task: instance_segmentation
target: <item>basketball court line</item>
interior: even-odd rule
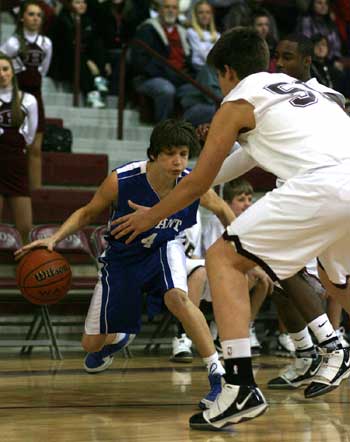
[[[32,370],[0,371],[0,378],[13,377],[43,376],[56,375],[80,375],[82,374],[90,376],[101,376],[101,374],[87,374],[83,368],[69,369],[61,369],[58,368],[50,370]],[[144,367],[110,368],[103,373],[103,375],[121,373],[125,374],[126,372],[135,373],[144,373],[167,372],[171,372],[174,370],[181,372],[205,372],[205,367],[201,366],[173,366],[171,367]],[[261,363],[263,364],[253,365],[253,369],[283,369],[287,364],[275,364]]]

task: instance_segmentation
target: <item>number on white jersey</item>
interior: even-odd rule
[[[264,89],[265,89],[271,92],[283,95],[290,94],[294,94],[298,93],[299,94],[288,101],[294,106],[297,107],[305,107],[313,104],[317,102],[318,100],[315,94],[310,90],[305,90],[301,88],[294,86],[294,84],[290,84],[285,82],[281,82],[265,86]]]
[[[158,234],[157,233],[153,233],[147,237],[142,239],[141,242],[145,248],[151,248],[152,245],[155,239]]]

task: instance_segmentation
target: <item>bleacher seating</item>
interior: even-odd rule
[[[32,201],[34,224],[51,223],[60,223],[64,220],[73,212],[90,201],[93,196],[96,187],[101,183],[108,173],[108,156],[101,154],[82,154],[43,152],[43,181],[44,185],[41,189],[35,190],[32,194]],[[108,209],[96,219],[96,224],[105,224],[108,219]],[[11,223],[12,220],[9,208],[5,205],[3,218],[5,222]],[[65,187],[51,187],[60,185]],[[89,186],[88,190],[83,187]],[[71,185],[73,188],[66,187]]]

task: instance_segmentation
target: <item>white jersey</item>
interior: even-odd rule
[[[197,212],[196,224],[189,228],[184,231],[182,235],[185,252],[187,258],[191,258],[194,257],[198,258],[202,258],[203,253],[202,252],[201,242],[202,228],[201,218],[199,212]]]
[[[348,137],[350,130],[350,119],[339,107],[336,103],[328,98],[326,94],[320,92],[310,86],[284,74],[272,74],[263,72],[251,75],[240,81],[238,85],[224,98],[223,103],[243,99],[254,105],[256,125],[254,129],[239,135],[238,140],[243,149],[254,162],[264,169],[269,171],[284,180],[302,174],[307,171],[327,166],[336,165],[345,160],[350,160],[350,144]]]
[[[23,135],[27,145],[32,144],[36,133],[38,121],[38,109],[37,102],[36,98],[32,95],[27,93],[23,93],[23,97],[21,103],[21,108],[25,115],[24,121],[18,131]],[[0,116],[1,114],[1,110],[2,102],[7,103],[11,102],[12,96],[12,88],[8,88],[4,89],[0,89]],[[0,126],[0,136],[5,132]]]

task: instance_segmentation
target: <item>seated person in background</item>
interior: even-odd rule
[[[277,42],[273,35],[271,31],[271,26],[270,15],[265,9],[262,8],[254,10],[252,14],[252,27],[260,34],[262,38],[264,38],[268,45],[270,51],[270,55],[274,53]],[[272,72],[274,71],[274,62],[272,58],[270,61],[269,71]]]
[[[53,60],[52,75],[54,79],[72,84],[74,79],[75,53],[76,23],[76,14],[80,17],[81,28],[80,77],[80,87],[83,94],[86,95],[87,104],[95,108],[102,108],[106,106],[101,95],[108,91],[106,80],[103,76],[105,66],[104,51],[100,41],[96,36],[96,31],[93,23],[87,13],[87,5],[85,0],[67,0],[66,4],[62,9],[57,18],[52,29],[53,53]]]
[[[94,9],[93,20],[96,24],[97,31],[103,45],[105,52],[105,71],[110,83],[110,91],[113,95],[118,93],[119,70],[120,57],[123,46],[134,37],[137,26],[149,17],[153,18],[153,15],[157,16],[158,12],[154,9],[159,7],[158,3],[152,4],[153,2],[136,0],[107,0],[98,4]],[[127,81],[130,76],[127,75]],[[129,72],[129,65],[127,69]]]
[[[192,19],[191,26],[187,31],[187,36],[192,52],[192,65],[195,70],[198,71],[206,64],[206,59],[209,52],[221,34],[217,32],[214,20],[213,9],[209,2],[206,0],[200,0],[194,4],[192,11]]]
[[[179,100],[184,111],[183,118],[194,126],[196,127],[203,124],[210,123],[218,107],[218,103],[203,93],[192,85],[188,85],[187,93]],[[211,67],[204,65],[197,74],[196,78],[197,82],[209,89],[217,96],[219,101],[222,97],[221,91],[220,89],[216,72]]]
[[[252,321],[250,325],[250,338],[252,355],[256,356],[260,354],[261,346],[256,336],[255,330],[254,321],[266,296],[273,288],[273,284],[269,277],[261,269],[257,268],[248,273],[249,287],[251,298],[251,305]],[[224,185],[223,194],[223,198],[232,210],[236,217],[240,216],[246,209],[252,205],[253,189],[250,183],[243,179],[236,179]],[[203,230],[202,236],[203,246],[205,251],[222,235],[225,230],[223,226],[215,216],[210,216]]]
[[[310,38],[317,34],[321,34],[328,37],[329,44],[329,59],[333,61],[341,56],[341,42],[339,33],[330,13],[329,6],[329,0],[311,0],[309,8],[306,14],[300,17],[297,24],[296,32]]]
[[[171,69],[168,66],[154,58],[142,48],[134,47],[132,54],[131,61],[136,73],[138,76],[135,80],[135,88],[137,93],[143,94],[151,98],[154,104],[154,119],[158,122],[163,120],[172,115],[174,108],[176,97],[180,98],[185,95],[189,86]],[[159,17],[146,20],[138,29],[134,37],[142,41],[159,54],[166,58],[172,66],[186,73],[192,73],[192,68],[190,58],[190,47],[187,41],[185,28],[177,24],[178,13],[179,11],[178,0],[163,0],[159,10]]]
[[[329,43],[327,37],[320,34],[316,34],[311,39],[314,45],[314,52],[310,69],[311,69],[311,75],[316,78],[318,82],[343,94],[345,93],[345,76],[342,70],[338,69],[337,64],[330,61],[329,56]]]

